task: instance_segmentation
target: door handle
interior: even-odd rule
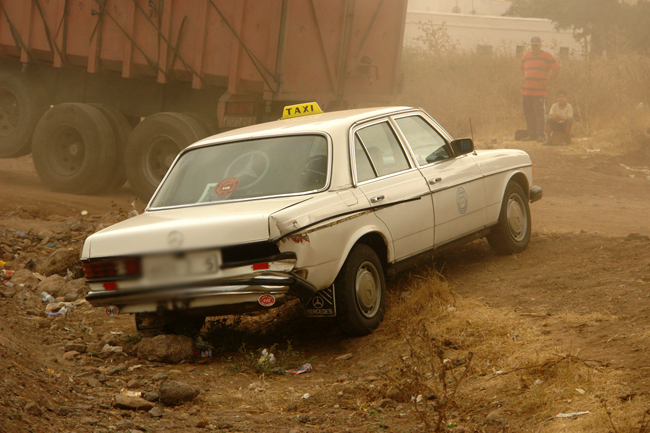
[[[427,182],[431,185],[433,185],[442,181],[442,178],[438,177],[439,178],[431,179]]]
[[[371,203],[376,203],[381,201],[384,200],[385,196],[384,195],[380,195],[378,196],[372,197],[370,200]]]

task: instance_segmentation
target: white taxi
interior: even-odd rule
[[[206,316],[238,314],[277,307],[294,298],[300,299],[308,316],[334,317],[344,333],[355,336],[368,334],[380,324],[385,313],[385,275],[431,259],[437,252],[484,236],[499,254],[522,252],[530,242],[531,226],[529,203],[541,199],[542,189],[532,184],[532,165],[528,154],[520,150],[475,150],[472,139],[454,139],[422,109],[403,107],[361,109],[323,113],[314,102],[285,108],[285,118],[216,135],[195,143],[181,151],[142,214],[88,236],[81,257],[90,291],[85,298],[93,305],[105,307],[108,314],[135,313],[137,328],[143,332],[177,331],[184,325],[199,331]]]

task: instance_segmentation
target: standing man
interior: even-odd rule
[[[522,58],[519,64],[519,68],[522,72],[523,76],[523,85],[520,92],[523,96],[523,109],[527,124],[528,136],[525,141],[531,141],[546,142],[545,128],[546,100],[547,92],[546,88],[549,81],[553,81],[557,76],[560,69],[560,65],[550,53],[541,49],[541,39],[537,36],[531,37],[531,51],[526,53]]]

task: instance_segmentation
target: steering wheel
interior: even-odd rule
[[[224,178],[233,177],[237,178],[239,181],[238,189],[245,190],[257,184],[266,174],[270,167],[270,157],[265,153],[257,150],[244,153],[233,160],[228,166],[225,171]]]
[[[327,155],[321,154],[315,155],[308,158],[302,173],[303,181],[303,185],[309,189],[315,189],[325,184],[327,177]]]

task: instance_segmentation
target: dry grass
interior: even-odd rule
[[[645,395],[637,395],[626,386],[630,379],[626,372],[582,358],[569,347],[557,347],[544,330],[553,326],[574,326],[618,318],[595,313],[584,315],[565,314],[551,317],[490,308],[474,300],[460,299],[440,276],[432,272],[423,272],[421,276],[415,275],[398,291],[390,293],[389,310],[382,331],[375,336],[375,342],[395,354],[383,369],[389,385],[398,387],[407,394],[420,417],[425,431],[447,431],[445,425],[457,425],[470,429],[505,428],[509,431],[570,432],[647,432],[645,415],[650,399]],[[586,412],[590,413],[567,418],[557,418],[556,414]],[[422,402],[417,403],[418,394]]]

